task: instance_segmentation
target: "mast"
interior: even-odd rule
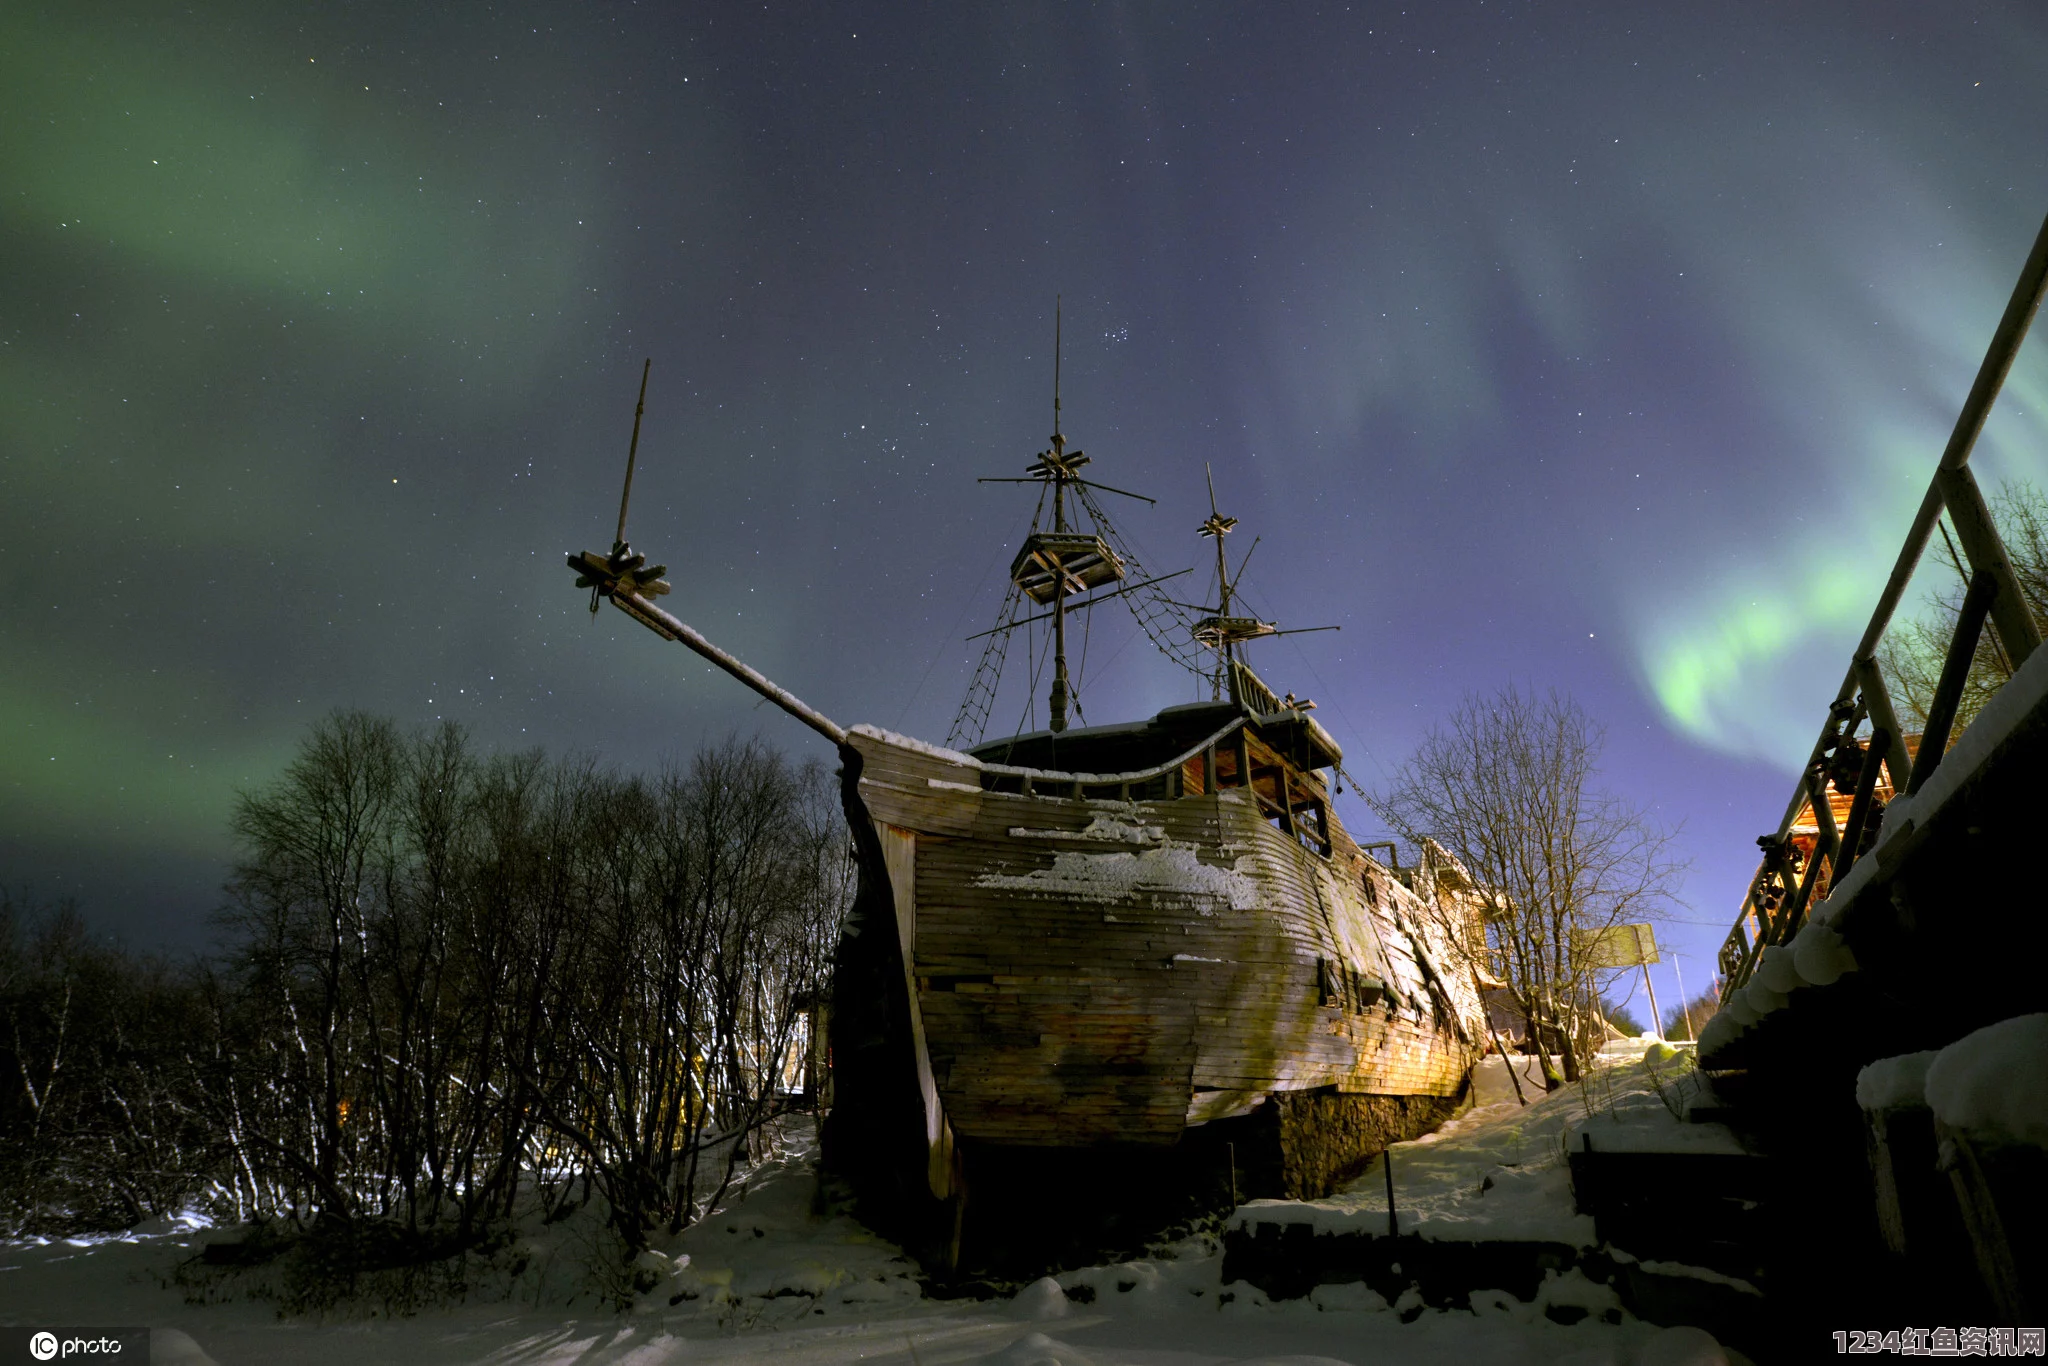
[[[637,446],[645,404],[646,393],[651,364],[651,356],[644,360],[643,374],[636,406],[628,459],[613,552],[617,553],[625,547],[625,532],[628,508],[637,454]]]
[[[1211,515],[1199,528],[1200,534],[1214,540],[1216,552],[1219,600],[1218,618],[1230,618],[1231,590],[1224,540],[1237,523],[1237,519],[1222,516],[1217,508],[1211,466],[1205,461],[1205,474],[1211,506]],[[1212,692],[1219,700],[1227,683],[1230,698],[1234,704],[1240,701],[1234,667],[1233,638],[1226,633],[1218,637],[1218,675]]]
[[[1229,572],[1223,538],[1238,524],[1235,518],[1223,516],[1216,508],[1212,474],[1207,466],[1212,513],[1198,528],[1200,534],[1216,540],[1218,587],[1218,604],[1214,614],[1195,622],[1193,630],[1195,641],[1218,652],[1218,675],[1213,692],[1220,701],[1226,682],[1231,703],[1257,711],[1274,711],[1283,704],[1246,668],[1240,669],[1234,646],[1258,638],[1339,629],[1336,625],[1282,630],[1275,624],[1252,616],[1232,616],[1233,592],[1260,540],[1256,537],[1240,563],[1235,577]],[[1291,693],[1284,706],[1295,707]],[[1313,703],[1302,703],[1299,710],[1307,710]]]
[[[983,477],[979,482],[1050,484],[1052,497],[1052,526],[1042,531],[1036,516],[1010,571],[1013,588],[1047,610],[1053,622],[1053,676],[1049,701],[1049,730],[1057,734],[1067,729],[1069,708],[1075,701],[1066,648],[1067,598],[1126,578],[1125,561],[1104,534],[1106,524],[1083,490],[1095,489],[1152,503],[1148,496],[1090,481],[1079,473],[1091,460],[1082,450],[1068,451],[1063,431],[1060,383],[1062,317],[1060,304],[1056,297],[1054,428],[1050,445],[1018,476]],[[1075,502],[1096,521],[1093,531],[1069,523],[1067,503],[1071,486]],[[1081,605],[1088,606],[1111,594],[1100,594]],[[999,630],[1024,624],[1015,620]]]
[[[1054,635],[1055,665],[1049,701],[1049,728],[1056,733],[1065,731],[1070,692],[1066,657],[1065,624],[1067,587],[1064,569],[1056,567],[1058,579],[1054,601]],[[1065,534],[1064,502],[1067,467],[1064,458],[1064,439],[1061,428],[1060,375],[1062,314],[1060,297],[1056,295],[1055,381],[1054,398],[1054,431],[1052,435],[1053,503],[1054,533]]]

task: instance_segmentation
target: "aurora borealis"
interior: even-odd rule
[[[2048,203],[2048,16],[2026,4],[1629,7],[1456,1],[1425,6],[547,7],[13,5],[0,21],[0,879],[80,896],[95,919],[142,943],[197,944],[225,868],[232,793],[275,774],[308,721],[340,705],[469,724],[481,740],[649,765],[735,727],[808,753],[809,735],[612,612],[592,626],[560,557],[608,541],[641,358],[654,359],[630,539],[673,568],[671,609],[832,716],[943,738],[1029,504],[976,476],[1018,473],[1049,433],[1053,296],[1065,298],[1064,425],[1104,481],[1161,500],[1113,507],[1154,573],[1204,563],[1202,462],[1260,550],[1245,584],[1257,611],[1344,630],[1255,646],[1257,668],[1318,700],[1360,779],[1378,782],[1461,692],[1518,680],[1570,689],[1609,729],[1607,779],[1685,827],[1692,926],[1673,927],[1699,981],[1820,720]],[[1106,609],[1080,693],[1098,722],[1185,699],[1191,684]],[[1976,457],[1981,480],[2048,479],[2040,343],[2025,352]]]

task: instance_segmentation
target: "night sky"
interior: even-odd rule
[[[272,779],[310,723],[338,706],[468,725],[487,748],[542,746],[647,768],[734,729],[822,755],[816,736],[610,610],[593,626],[561,556],[609,545],[642,358],[653,361],[629,539],[672,567],[669,608],[831,716],[943,740],[1033,500],[976,476],[1018,474],[1050,435],[1054,296],[1065,298],[1064,427],[1101,480],[1160,500],[1110,503],[1152,573],[1205,564],[1203,462],[1256,554],[1245,583],[1253,608],[1288,625],[1344,628],[1250,647],[1275,686],[1317,698],[1357,777],[1377,785],[1462,692],[1510,683],[1567,689],[1608,727],[1605,779],[1683,827],[1689,921],[1671,928],[1696,990],[1893,557],[2048,202],[2048,11],[2032,4],[1568,5],[1435,0],[1426,5],[552,6],[9,4],[0,27],[0,882],[80,897],[93,920],[140,946],[199,947],[229,859],[233,793]],[[1197,691],[1114,607],[1097,610],[1081,692],[1090,721],[1136,718]],[[2047,478],[2041,348],[2024,353],[1976,459],[1980,479]],[[1021,684],[999,706],[1003,731],[1023,716]]]

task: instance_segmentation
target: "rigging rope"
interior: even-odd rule
[[[996,628],[988,638],[947,735],[946,747],[958,749],[972,748],[984,739],[992,716],[1012,629],[1024,605],[1022,589],[1012,581],[997,616]],[[1038,532],[1043,519],[1047,489],[1042,485],[1027,534]]]
[[[1192,618],[1157,586],[1149,586],[1122,596],[1138,623],[1159,650],[1189,672],[1203,677],[1209,672],[1193,645]],[[1085,485],[1075,486],[1077,500],[1095,522],[1098,531],[1125,562],[1128,577],[1140,581],[1149,577],[1134,550]]]
[[[970,749],[985,740],[1007,654],[1008,640],[1025,605],[1025,595],[1013,582],[948,733],[948,747]],[[1156,648],[1199,680],[1210,677],[1206,654],[1193,644],[1193,622],[1186,610],[1153,584],[1120,595],[1142,630]],[[1124,564],[1126,579],[1141,582],[1150,577],[1134,550],[1084,482],[1071,485],[1077,516],[1085,516]],[[1036,533],[1041,527],[1051,481],[1043,482],[1029,531]],[[1043,660],[1036,662],[1019,734],[1029,722]],[[1092,613],[1084,627],[1080,675],[1085,675],[1088,647],[1092,634]],[[1076,718],[1085,722],[1077,675],[1074,681],[1074,706]]]
[[[988,637],[975,671],[947,735],[946,747],[958,749],[972,748],[984,738],[992,713],[1009,642],[1014,632],[1009,629],[998,629]],[[998,615],[999,628],[1007,628],[1017,616],[1023,595],[1019,587],[1012,582]]]

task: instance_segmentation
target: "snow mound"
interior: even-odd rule
[[[1618,1293],[1610,1286],[1590,1279],[1575,1266],[1562,1272],[1555,1270],[1546,1272],[1544,1280],[1538,1288],[1535,1303],[1541,1309],[1566,1308],[1581,1310],[1590,1316],[1605,1317],[1610,1321],[1618,1321],[1624,1311]]]
[[[1091,1312],[1110,1311],[1127,1314],[1150,1315],[1218,1304],[1221,1286],[1219,1246],[1213,1238],[1197,1236],[1155,1250],[1146,1258],[1061,1273],[1059,1283],[1069,1301],[1090,1306]],[[1238,1287],[1240,1299],[1248,1287]]]
[[[1729,1366],[1729,1357],[1712,1335],[1700,1328],[1689,1326],[1676,1326],[1663,1329],[1642,1344],[1633,1357],[1633,1366]]]
[[[152,1366],[219,1366],[187,1332],[173,1328],[156,1328],[151,1331],[149,1359]]]
[[[1311,1292],[1310,1301],[1320,1312],[1386,1312],[1390,1307],[1388,1301],[1380,1294],[1362,1281],[1319,1285]]]
[[[1092,1359],[1078,1348],[1034,1331],[1004,1348],[977,1359],[989,1366],[1092,1366]]]
[[[1908,1107],[1926,1106],[1925,1084],[1929,1065],[1938,1054],[1930,1050],[1876,1060],[1860,1070],[1856,1084],[1856,1097],[1859,1107],[1871,1112]]]
[[[923,1299],[916,1268],[896,1247],[881,1240],[844,1213],[819,1215],[814,1209],[818,1193],[814,1141],[807,1136],[782,1157],[761,1163],[724,1207],[676,1235],[661,1237],[634,1263],[638,1293],[632,1311],[672,1320],[703,1318],[717,1322],[790,1323],[815,1317],[830,1319],[868,1316],[880,1308],[914,1306]]]
[[[1013,1307],[1019,1317],[1031,1321],[1043,1321],[1064,1317],[1071,1307],[1066,1294],[1056,1279],[1048,1275],[1033,1282],[1017,1295]]]
[[[1989,1141],[2048,1148],[2048,1084],[2048,1013],[2019,1016],[1975,1031],[1940,1051],[1926,1067],[1925,1098],[1937,1119],[1950,1127]]]

